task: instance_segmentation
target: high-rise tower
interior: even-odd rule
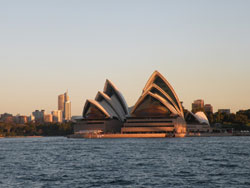
[[[62,94],[58,96],[58,110],[62,110],[60,111],[64,112],[64,106],[65,100],[65,96],[66,95]]]
[[[69,99],[68,92],[65,92],[64,94],[64,98],[65,102],[68,101],[69,101]]]
[[[66,121],[70,121],[71,119],[71,102],[70,101],[66,101],[65,104],[64,110],[65,108],[64,115],[65,115],[64,120]]]
[[[68,92],[65,92],[65,93],[58,96],[58,110],[61,110],[62,111],[63,119],[63,120],[67,121],[71,120],[71,103],[69,99]]]

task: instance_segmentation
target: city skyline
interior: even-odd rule
[[[49,112],[57,108],[57,94],[69,89],[72,105],[72,115],[81,115],[83,105],[88,98],[93,99],[97,89],[102,92],[104,80],[109,79],[113,81],[122,92],[129,106],[134,105],[141,93],[141,89],[153,70],[158,70],[170,81],[180,100],[184,102],[184,107],[190,110],[192,102],[197,99],[204,99],[206,104],[211,104],[216,112],[219,109],[231,109],[231,112],[250,108],[249,96],[250,90],[248,83],[250,79],[250,39],[248,35],[250,31],[249,19],[250,15],[248,9],[250,2],[243,1],[180,1],[183,3],[172,1],[130,1],[123,2],[109,1],[101,2],[85,1],[79,2],[45,1],[33,3],[29,1],[22,1],[0,2],[0,13],[1,24],[0,29],[1,50],[0,61],[2,71],[0,75],[1,82],[0,114],[6,113],[28,115],[36,109],[44,109]]]

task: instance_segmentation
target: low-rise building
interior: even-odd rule
[[[14,123],[15,119],[13,115],[8,113],[3,113],[5,114],[1,114],[1,118],[0,118],[2,122],[7,123]]]
[[[53,118],[52,114],[45,114],[44,117],[44,122],[47,123],[52,123],[53,122]]]
[[[28,122],[28,117],[23,115],[19,115],[15,117],[15,123],[18,124],[24,124]]]
[[[218,109],[218,113],[224,113],[229,115],[230,113],[230,109]]]
[[[204,111],[204,100],[202,99],[197,99],[199,100],[195,100],[192,104],[192,112],[195,113],[199,111]]]
[[[52,110],[53,122],[58,123],[62,123],[63,119],[63,114],[61,110],[54,110],[53,112]]]
[[[213,106],[210,104],[205,104],[204,109],[205,113],[210,114],[208,113],[213,113]]]
[[[35,122],[35,116],[31,114],[28,118],[28,122]]]

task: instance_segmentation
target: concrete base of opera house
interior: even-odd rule
[[[121,133],[126,134],[141,134],[139,133],[148,134],[163,133],[169,135],[182,135],[186,133],[186,123],[183,119],[179,117],[171,118],[161,118],[159,117],[155,118],[151,117],[147,118],[148,117],[140,118],[133,118],[131,117],[126,119],[126,121],[121,129]]]
[[[74,127],[74,135],[67,136],[70,138],[152,138],[175,137],[185,137],[186,133],[186,124],[184,120],[180,117],[170,118],[139,118],[130,118],[132,117],[126,119],[124,123],[118,120],[112,119],[87,119],[89,120],[84,119],[77,121]]]
[[[110,120],[104,119],[99,119],[85,120],[84,119],[77,121],[77,122],[74,126],[74,133],[76,134],[80,132],[85,132],[92,133],[98,131],[100,134],[100,132],[105,133],[119,133],[121,132],[122,122],[118,120],[114,119],[108,119]]]
[[[177,134],[173,135],[162,133],[140,134],[100,134],[86,133],[84,134],[77,134],[69,135],[68,138],[158,138],[175,137],[185,137],[185,134]]]

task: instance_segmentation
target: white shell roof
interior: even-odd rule
[[[207,117],[204,112],[198,111],[200,112],[196,112],[194,115],[196,118],[200,123],[204,123],[208,125],[210,125],[208,120]]]
[[[95,100],[87,100],[84,107],[83,114],[83,116],[85,112],[86,114],[88,103],[92,103],[94,105],[104,113],[107,117],[111,118],[115,117],[121,120],[122,121],[124,121],[127,115],[129,115],[128,107],[126,102],[123,96],[118,89],[110,80],[106,80],[104,88],[104,92],[98,92],[96,96]]]
[[[104,99],[109,106],[108,107],[102,106],[105,108],[109,108],[109,110],[107,110],[111,113],[112,111],[113,116],[114,116],[120,119],[121,120],[123,120],[123,115],[122,115],[118,106],[114,104],[114,103],[110,97],[106,94],[102,92],[99,91],[96,96],[95,100],[99,102],[100,104],[102,100],[100,99]]]
[[[109,113],[104,109],[102,105],[100,105],[97,101],[90,99],[88,99],[85,104],[83,112],[83,114],[86,113],[88,104],[89,103],[93,104],[95,106],[104,113],[107,117],[111,117]]]
[[[106,93],[107,95],[109,86],[114,89],[115,94],[116,94],[119,99],[117,100],[119,100],[125,114],[126,115],[130,114],[129,113],[128,110],[128,106],[126,102],[126,101],[121,93],[115,85],[111,81],[107,79],[104,87],[104,93]]]

